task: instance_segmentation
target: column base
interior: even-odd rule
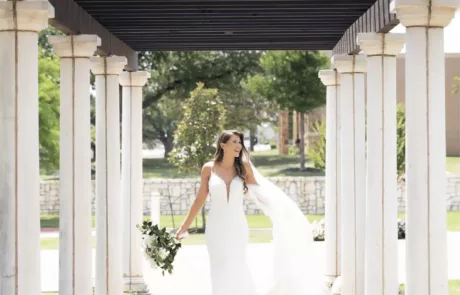
[[[324,282],[326,286],[330,289],[334,284],[334,283],[337,279],[339,277],[335,276],[327,275],[326,274]]]
[[[331,288],[331,294],[334,295],[340,295],[342,292],[343,280],[341,276],[337,277],[333,284]]]
[[[143,277],[124,277],[124,284],[123,288],[124,290],[124,294],[135,295],[151,295],[148,289],[148,287],[145,283]]]

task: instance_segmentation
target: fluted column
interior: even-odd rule
[[[446,166],[445,161],[446,151],[445,82],[444,27],[450,23],[460,2],[456,0],[416,1],[399,0],[392,3],[392,9],[396,14],[402,25],[406,26],[406,96],[406,191],[407,209],[406,222],[408,234],[406,238],[406,295],[448,295],[447,273],[446,200]]]
[[[365,75],[367,60],[363,55],[346,55],[341,56],[334,56],[332,61],[333,65],[341,75],[340,113],[341,121],[341,182],[342,228],[342,264],[341,272],[342,280],[342,295],[364,295],[365,239],[366,167],[365,144]]]
[[[60,80],[60,215],[59,270],[59,293],[63,295],[86,294],[92,294],[92,261],[91,170],[90,127],[90,64],[89,57],[93,55],[100,42],[99,36],[94,35],[78,35],[74,36],[50,36],[49,41],[53,46],[56,53],[61,59]]]
[[[122,109],[122,174],[123,230],[124,243],[123,244],[123,259],[124,291],[132,290],[144,294],[148,294],[148,289],[143,278],[142,266],[141,239],[140,231],[136,227],[137,224],[141,224],[143,219],[143,189],[142,126],[142,102],[143,98],[142,93],[142,88],[150,77],[150,73],[146,72],[123,72],[118,79],[122,87],[123,85],[122,98],[123,102]]]
[[[326,284],[332,284],[341,272],[341,219],[340,174],[340,163],[341,159],[340,142],[340,76],[336,70],[321,70],[319,74],[320,79],[327,88],[326,97],[326,188],[325,211],[325,227],[327,238],[325,242],[326,246]]]
[[[368,56],[367,79],[367,154],[372,156],[367,157],[366,241],[366,279],[365,286],[366,294],[383,295],[398,295],[398,256],[397,213],[397,160],[396,111],[396,56],[401,50],[404,44],[404,34],[362,33],[358,35],[358,44],[363,52]]]
[[[108,57],[91,57],[91,69],[96,78],[96,209],[96,254],[95,295],[115,295],[123,293],[122,250],[122,233],[120,229],[122,225],[121,214],[121,190],[120,123],[120,115],[119,76],[127,62],[126,57],[112,56]]]
[[[38,117],[39,113],[38,98],[38,32],[44,28],[48,21],[48,17],[53,17],[54,13],[53,7],[47,1],[23,2],[0,1],[0,62],[1,66],[0,87],[0,246],[0,293],[5,295],[16,294],[41,295],[40,268],[40,221],[39,190],[40,175],[39,168],[39,136]]]

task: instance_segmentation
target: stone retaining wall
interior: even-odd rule
[[[171,210],[176,215],[185,215],[192,203],[199,185],[199,179],[145,179],[143,192],[144,214],[147,215],[151,214],[152,204],[156,204],[151,200],[158,200],[157,204],[160,206],[161,214],[171,214]],[[273,182],[297,202],[304,213],[309,214],[324,214],[324,209],[325,188],[324,177],[279,177],[275,178],[268,178]],[[55,181],[47,181],[40,184],[40,202],[41,214],[59,214],[59,182]],[[460,176],[451,176],[447,177],[446,199],[447,210],[452,211],[460,211]],[[404,183],[400,183],[398,190],[398,208],[401,212],[405,210],[405,190]],[[260,211],[251,200],[245,200],[244,205],[247,214],[260,214]],[[93,205],[93,213],[95,212],[94,185],[93,181],[92,203]],[[206,205],[209,209],[209,199]]]

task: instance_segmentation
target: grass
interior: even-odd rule
[[[452,280],[448,282],[449,288],[448,294],[451,295],[460,295],[460,280]],[[56,292],[42,292],[42,295],[58,295],[58,293]],[[405,286],[406,285],[402,284],[399,286],[400,290],[404,291],[405,290]]]
[[[446,158],[446,167],[447,171],[456,174],[460,174],[460,156],[449,156],[447,157]]]
[[[248,224],[250,228],[266,228],[271,227],[271,223],[268,217],[264,215],[247,215]],[[447,212],[447,223],[448,231],[460,232],[460,212]],[[183,215],[179,216],[174,216],[174,225],[171,216],[163,215],[160,219],[160,224],[165,227],[172,228],[177,228],[185,220],[186,216]],[[42,228],[59,228],[59,215],[41,215],[41,219],[40,223]],[[308,220],[312,222],[315,220],[320,220],[325,216],[321,215],[307,215]],[[192,227],[201,227],[201,218],[197,218],[197,223],[193,223]],[[398,213],[398,218],[405,219],[405,213],[402,212]],[[92,217],[93,225],[93,229],[95,226],[95,216]],[[148,220],[150,217],[145,215],[144,219]]]
[[[59,238],[42,238],[40,241],[40,246],[41,250],[55,250],[59,249]],[[96,245],[96,241],[95,237],[92,237],[92,246],[94,249]]]
[[[268,228],[272,226],[270,220],[267,216],[263,215],[247,215],[248,226],[251,228]],[[180,215],[174,216],[174,224],[171,216],[166,215],[160,216],[160,225],[163,227],[172,228],[176,228],[182,224],[186,217],[185,215]],[[40,218],[41,228],[59,228],[59,215],[41,215]],[[311,223],[315,220],[320,220],[325,216],[321,215],[305,215]],[[202,225],[201,217],[196,219],[198,223],[193,223],[191,227],[201,227]],[[93,228],[95,228],[95,216],[92,216]],[[149,221],[150,217],[149,216],[145,216],[144,219]]]
[[[248,215],[247,218],[249,228],[254,230],[250,231],[249,238],[250,243],[266,243],[271,241],[271,235],[270,231],[259,229],[270,228],[272,227],[269,217],[262,215]],[[160,221],[160,225],[163,227],[172,228],[180,226],[187,216],[174,216],[174,225],[170,216],[161,216]],[[41,215],[41,221],[42,227],[55,228],[59,227],[59,216],[53,215]],[[59,238],[43,238],[41,241],[41,250],[54,250],[59,248]],[[183,241],[183,245],[201,245],[205,243],[204,236],[203,234],[193,234]],[[322,219],[324,215],[307,215],[308,220],[311,222]],[[201,227],[201,218],[197,218],[197,227]],[[95,239],[93,236],[93,247],[95,247]],[[145,216],[144,219],[148,220],[151,217]],[[93,215],[93,228],[95,219]],[[193,229],[195,226],[195,222],[191,227]]]
[[[272,227],[270,219],[264,215],[246,215],[249,228],[254,230],[250,230],[249,241],[252,243],[268,243],[271,239],[270,231],[260,230]],[[174,216],[174,223],[173,223],[171,216],[161,216],[160,221],[161,227],[176,228],[182,224],[186,217],[187,216],[182,215],[180,216]],[[460,232],[460,212],[447,212],[447,219],[448,231],[455,231]],[[59,216],[53,215],[41,215],[41,221],[42,227],[55,228],[59,227]],[[41,241],[41,250],[47,250],[58,249],[59,242],[59,238],[43,238]],[[193,234],[183,241],[183,245],[201,245],[205,243],[204,236],[203,234]],[[321,220],[325,216],[321,215],[305,215],[310,222]],[[191,229],[202,226],[201,218],[197,218],[197,223],[192,224]],[[399,213],[397,218],[405,218],[405,213]],[[95,224],[95,219],[93,215],[93,228]],[[149,220],[150,216],[145,216],[144,219]],[[93,238],[93,248],[95,245],[95,238]]]
[[[452,280],[448,282],[448,287],[449,289],[448,294],[451,295],[460,295],[460,280]],[[399,288],[401,292],[402,291],[405,291],[405,286],[404,284],[400,284]]]
[[[460,232],[460,212],[456,212],[451,211],[447,212],[447,230],[449,231],[456,232]],[[400,212],[399,214],[398,212],[398,218],[404,219],[405,217],[405,213]]]
[[[300,160],[298,155],[279,155],[278,150],[272,150],[268,151],[251,153],[253,163],[261,174],[267,177],[280,176],[323,176],[324,172],[298,171],[284,171],[285,169],[292,168],[298,168],[300,164]],[[176,167],[172,165],[165,159],[144,159],[143,163],[144,173],[144,178],[193,178],[198,177],[198,173],[189,173],[179,172]],[[312,164],[307,159],[306,167],[312,167]]]

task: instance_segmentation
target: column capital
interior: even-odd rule
[[[402,25],[406,27],[446,27],[454,17],[457,8],[460,7],[460,0],[393,0],[390,5],[391,12],[396,14]]]
[[[13,1],[0,1],[0,30],[36,31],[35,32],[41,31],[48,23],[48,18],[54,18],[54,7],[46,0],[44,1],[20,1],[16,2],[16,18],[17,26],[16,28],[15,21]]]
[[[80,35],[62,36],[54,35],[48,37],[49,42],[53,47],[57,55],[62,58],[74,58],[83,57],[88,58],[93,55],[97,48],[97,47],[101,45],[101,39],[96,35],[91,35],[84,34]]]
[[[337,69],[340,74],[346,74],[365,73],[367,66],[367,57],[364,55],[334,55],[332,58],[332,62],[333,68]]]
[[[90,57],[91,65],[91,70],[94,75],[119,75],[123,71],[124,67],[127,63],[127,58],[123,56],[112,56],[108,57],[102,56],[103,57],[95,56]]]
[[[394,56],[400,53],[404,45],[404,34],[392,33],[359,33],[357,39],[357,44],[365,54],[369,56],[374,55],[387,55]]]
[[[321,80],[324,85],[327,86],[339,86],[340,84],[340,74],[336,71],[338,70],[331,69],[327,69],[329,70],[323,70],[319,71],[318,76]]]
[[[139,71],[135,72],[122,72],[119,77],[119,81],[121,86],[126,87],[143,87],[151,76],[149,72],[142,71]]]

